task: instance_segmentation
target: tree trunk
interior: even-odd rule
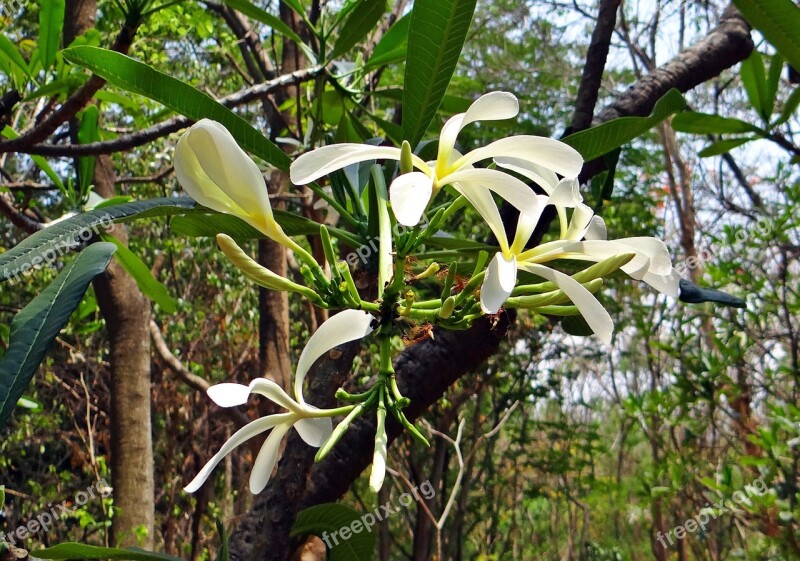
[[[105,273],[97,277],[94,282],[99,306],[106,323],[109,340],[109,358],[111,373],[111,469],[115,514],[113,518],[113,543],[119,546],[136,545],[152,549],[154,544],[155,514],[151,418],[150,337],[149,331],[150,305],[133,280],[116,261],[112,261]],[[115,179],[110,157],[101,155],[97,160],[95,172],[96,191],[102,196],[107,197],[115,195]],[[128,241],[124,226],[116,225],[112,235],[124,243]],[[139,527],[146,529],[146,536],[140,542],[136,534]]]

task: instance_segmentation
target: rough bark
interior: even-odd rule
[[[150,322],[150,304],[138,288],[133,278],[128,275],[116,261],[112,261],[105,273],[95,279],[94,284],[100,309],[105,320],[109,339],[109,359],[111,374],[111,467],[114,505],[117,510],[113,519],[113,542],[119,546],[137,545],[152,549],[154,542],[155,514],[151,414]],[[97,160],[95,172],[96,191],[103,197],[115,195],[113,168],[109,156],[100,156]],[[112,235],[124,243],[128,241],[124,226],[117,225]],[[140,526],[148,531],[143,543],[138,542],[135,531]]]

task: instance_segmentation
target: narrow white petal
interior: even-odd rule
[[[550,195],[549,203],[557,206],[561,206],[567,208],[572,208],[582,203],[583,198],[580,192],[579,183],[576,178],[564,179],[558,182]]]
[[[510,119],[517,116],[519,112],[519,104],[517,98],[509,92],[497,91],[495,92],[490,92],[481,96],[471,104],[464,116],[461,126],[461,128],[475,121],[489,121]]]
[[[498,140],[484,147],[473,150],[458,160],[459,167],[466,166],[485,159],[505,157],[523,159],[551,170],[565,177],[572,178],[577,177],[583,165],[583,159],[577,151],[560,141],[548,138],[524,135],[526,136],[513,136]]]
[[[296,399],[301,405],[305,405],[302,392],[305,377],[317,359],[335,347],[351,341],[361,339],[373,331],[372,323],[373,318],[369,313],[359,310],[345,310],[331,317],[321,325],[311,337],[301,354],[298,363],[294,386]]]
[[[517,254],[521,253],[524,249],[539,222],[541,211],[537,216],[533,216],[524,213],[520,213],[518,219],[514,240],[510,249],[512,253]],[[543,209],[546,202],[546,197],[540,195]]]
[[[528,214],[538,221],[544,206],[540,201],[539,196],[528,185],[516,178],[506,173],[496,170],[477,168],[459,170],[442,178],[442,183],[447,184],[458,182],[464,191],[470,189],[473,185],[478,188],[488,189],[496,193],[521,212]]]
[[[481,308],[484,313],[489,314],[494,314],[498,313],[500,309],[511,294],[516,283],[517,275],[517,266],[516,257],[512,255],[509,259],[505,258],[502,253],[497,253],[487,268],[483,285],[481,289]]]
[[[389,192],[390,200],[394,214],[400,224],[406,226],[414,226],[418,224],[432,196],[432,180],[422,172],[411,172],[399,176],[392,182]]]
[[[502,219],[495,203],[488,189],[471,187],[467,186],[463,187],[458,183],[454,183],[453,186],[458,192],[464,196],[483,218],[497,239],[499,246],[505,254],[509,251],[509,244]]]
[[[551,193],[559,181],[557,175],[551,170],[537,164],[532,163],[528,161],[516,158],[500,157],[496,157],[494,160],[498,167],[508,169],[523,176],[539,185],[547,194]]]
[[[437,154],[436,168],[439,170],[446,169],[452,162],[456,153],[455,146],[458,134],[462,128],[465,114],[461,113],[453,116],[446,121],[440,133]]]
[[[588,240],[607,240],[607,230],[606,225],[602,217],[594,216],[586,230],[584,236]]]
[[[250,387],[245,385],[233,383],[222,383],[208,387],[207,394],[219,407],[232,407],[242,405],[246,403],[250,394]]]
[[[285,435],[291,427],[291,423],[282,423],[274,428],[261,448],[254,463],[251,473],[249,483],[251,494],[259,494],[266,486],[270,478],[279,456],[281,443]]]
[[[330,417],[314,417],[301,419],[296,422],[294,426],[301,437],[307,444],[313,447],[319,447],[326,442],[331,435],[332,431],[332,421]]]
[[[590,292],[573,278],[565,274],[541,265],[528,263],[520,263],[520,268],[555,283],[569,297],[573,304],[577,307],[592,330],[604,343],[610,344],[613,331],[613,322],[608,312]]]
[[[272,415],[258,419],[244,426],[231,436],[231,437],[200,471],[197,475],[184,489],[187,493],[192,493],[198,490],[208,478],[213,470],[225,456],[242,443],[257,435],[294,418],[294,414],[288,414]]]
[[[290,180],[297,185],[305,185],[332,172],[352,164],[366,161],[383,159],[400,160],[400,148],[373,146],[364,144],[344,143],[326,146],[301,155],[290,166]]]
[[[574,259],[598,262],[614,256],[626,253],[635,253],[634,258],[625,265],[621,267],[621,270],[636,280],[641,280],[643,276],[650,268],[650,257],[639,251],[633,246],[620,243],[615,240],[587,240],[577,243],[569,248],[570,253],[569,258]]]
[[[662,240],[652,237],[631,237],[615,240],[616,242],[632,248],[636,251],[646,255],[650,260],[650,266],[648,271],[657,275],[667,275],[671,273],[672,269],[671,257],[668,249],[666,245]]]
[[[590,226],[594,215],[593,209],[584,203],[578,203],[574,208],[565,237],[567,239],[577,241],[581,240]]]
[[[680,290],[679,288],[680,276],[677,271],[673,269],[668,275],[657,275],[649,272],[645,273],[642,279],[643,281],[663,294],[675,298],[679,296]]]
[[[250,383],[249,388],[249,392],[258,394],[266,397],[278,405],[290,411],[297,412],[301,412],[305,409],[288,395],[281,386],[272,380],[265,378],[257,378]]]

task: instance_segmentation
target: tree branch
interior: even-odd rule
[[[105,154],[128,150],[145,144],[178,131],[191,125],[193,120],[179,115],[145,129],[112,140],[76,145],[37,144],[18,150],[25,153],[56,157],[72,157]],[[258,99],[275,90],[288,85],[298,84],[312,79],[324,72],[324,66],[316,66],[311,68],[289,73],[264,83],[260,83],[219,99],[219,103],[229,108],[237,107]],[[0,153],[6,145],[0,144]]]

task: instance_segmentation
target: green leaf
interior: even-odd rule
[[[765,70],[762,56],[759,52],[754,50],[747,59],[741,63],[741,79],[751,105],[762,118],[767,121],[771,108],[767,109],[767,83]]]
[[[371,56],[364,65],[364,70],[372,70],[378,67],[401,62],[406,58],[407,53],[409,29],[411,17],[410,12],[395,22],[383,36],[373,50]]]
[[[747,122],[737,119],[724,117],[717,115],[689,111],[678,114],[672,119],[672,126],[674,130],[681,132],[700,134],[722,134],[763,133],[762,130]]]
[[[443,236],[438,236],[434,235],[426,240],[426,245],[446,249],[465,251],[496,251],[497,247],[472,240],[455,238]]]
[[[39,48],[43,69],[46,73],[55,60],[56,54],[60,46],[65,13],[65,0],[40,0],[39,25]]]
[[[162,310],[168,314],[173,314],[177,309],[177,302],[170,295],[166,286],[155,278],[145,263],[124,244],[112,236],[105,235],[101,236],[104,241],[112,243],[117,247],[116,258],[125,271],[135,280],[142,293],[160,306]]]
[[[800,10],[792,0],[733,0],[735,4],[749,24],[760,32],[794,68],[800,69],[800,37],[797,32],[800,27]]]
[[[780,54],[776,54],[771,57],[769,71],[766,83],[766,90],[765,105],[767,117],[765,120],[767,120],[774,110],[778,89],[780,84],[780,80],[784,65],[784,59]]]
[[[247,0],[224,0],[225,4],[251,18],[267,25],[275,32],[282,34],[293,41],[304,50],[305,54],[312,60],[317,60],[314,54],[304,42],[301,37],[277,16],[268,12],[261,8],[256,6]]]
[[[686,102],[678,90],[673,88],[658,100],[654,106],[652,113],[646,117],[621,117],[580,132],[567,136],[561,140],[574,148],[588,161],[599,157],[635,139],[663,121],[672,114],[686,107]]]
[[[31,155],[30,157],[34,162],[63,193],[65,188],[61,179],[55,172],[44,157],[36,155]],[[9,126],[5,126],[1,133],[4,137],[12,140],[18,137],[20,135]]]
[[[116,205],[83,213],[51,225],[31,235],[14,247],[0,255],[0,281],[16,278],[26,275],[35,267],[50,263],[64,254],[80,246],[81,242],[89,241],[93,235],[98,234],[113,223],[139,218],[170,215],[183,212],[187,209],[192,209],[197,203],[188,197],[180,198],[159,198]]]
[[[386,10],[386,0],[359,0],[343,25],[340,30],[332,52],[330,58],[333,59],[347,52],[362,40],[370,31],[374,30]]]
[[[363,514],[348,506],[335,503],[327,503],[308,508],[299,513],[291,532],[290,536],[307,535],[315,535],[321,538],[327,537],[326,544],[332,546],[329,550],[328,561],[369,561],[373,559],[376,536],[371,527],[377,522],[377,517],[372,513]],[[347,539],[339,538],[341,529],[348,527],[352,535]],[[332,535],[337,532],[336,539]],[[357,532],[352,530],[362,528]]]
[[[716,141],[704,149],[700,151],[698,155],[702,158],[720,155],[727,153],[731,150],[753,140],[752,136],[744,138],[735,138]]]
[[[0,361],[0,427],[4,426],[18,400],[22,395],[51,344],[81,300],[91,280],[105,269],[116,248],[111,244],[99,243],[88,247],[56,277],[53,282],[12,319],[9,343],[5,354]]]
[[[68,76],[64,78],[52,81],[42,86],[26,97],[23,101],[30,101],[45,96],[49,97],[54,95],[65,96],[77,89],[85,83],[86,78],[82,76]]]
[[[800,104],[800,87],[796,87],[791,93],[784,104],[778,119],[772,126],[775,127],[786,123],[794,114]]]
[[[80,122],[80,126],[77,134],[78,142],[84,144],[95,142],[100,140],[98,128],[99,111],[96,105],[89,105],[83,112]],[[94,179],[94,171],[96,158],[92,156],[79,157],[78,175],[81,194],[88,194]]]
[[[560,323],[563,330],[570,335],[583,337],[595,335],[593,331],[584,318],[580,315],[573,316],[564,316]]]
[[[64,57],[71,62],[87,68],[116,86],[152,99],[193,120],[208,118],[220,122],[229,130],[241,147],[286,172],[292,160],[280,148],[268,139],[245,120],[206,94],[181,81],[159,71],[141,62],[116,52],[95,47],[79,46],[63,50]]]
[[[31,551],[30,555],[37,558],[58,560],[77,559],[106,559],[136,561],[183,561],[179,558],[166,554],[151,552],[138,548],[111,548],[68,542],[43,549]]]
[[[220,547],[217,553],[216,561],[229,561],[230,558],[229,543],[223,522],[217,517],[215,517],[215,524],[220,540]]]
[[[9,74],[16,68],[22,74],[17,78],[20,86],[23,80],[18,79],[22,77],[32,78],[30,70],[27,64],[16,46],[10,41],[6,35],[0,33],[0,57],[7,62],[4,66]]]
[[[477,0],[416,0],[412,11],[408,39],[408,53],[404,79],[403,105],[403,136],[414,147],[421,140],[437,111],[453,74],[469,29]]]

